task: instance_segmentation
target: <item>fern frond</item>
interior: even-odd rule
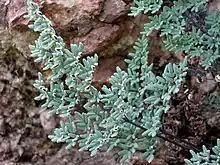
[[[205,147],[207,146],[203,146],[202,151],[198,153],[195,153],[195,152],[191,150],[190,152],[192,156],[192,158],[190,160],[186,159],[185,158],[185,162],[189,165],[204,165],[202,164],[211,165],[219,165],[220,163],[220,139],[217,139],[217,145],[212,148],[213,154],[210,153],[212,152]]]
[[[153,14],[157,12],[159,10],[163,3],[163,0],[136,0],[134,1],[135,5],[134,7],[131,7],[131,13],[128,14],[131,16],[136,16],[142,12],[145,14],[149,12],[151,12]]]
[[[148,48],[147,33],[143,33],[135,44],[133,53],[130,53],[128,59],[124,60],[129,64],[127,70],[123,70],[117,67],[115,72],[110,79],[111,87],[103,86],[100,92],[92,85],[92,77],[98,61],[98,56],[82,58],[81,55],[83,48],[83,44],[72,44],[70,50],[66,49],[64,42],[61,37],[57,36],[49,21],[39,10],[36,4],[32,0],[28,0],[28,8],[29,14],[25,17],[34,22],[30,27],[36,31],[40,32],[40,36],[35,45],[30,47],[33,56],[37,62],[43,62],[45,70],[51,70],[52,74],[47,78],[50,83],[49,87],[45,86],[43,81],[42,74],[40,74],[34,85],[41,93],[36,99],[46,99],[44,106],[50,109],[52,113],[55,113],[65,118],[65,122],[61,122],[60,127],[54,130],[54,135],[50,135],[51,140],[57,142],[67,142],[68,148],[78,143],[81,150],[87,150],[91,152],[91,155],[95,155],[102,146],[106,145],[110,151],[113,147],[119,147],[122,158],[121,163],[128,161],[134,154],[137,150],[144,150],[143,156],[152,161],[154,152],[158,141],[157,135],[161,126],[161,115],[169,110],[169,102],[172,95],[177,93],[186,74],[187,68],[187,60],[186,58],[178,64],[168,64],[165,69],[162,75],[155,75],[152,71],[152,64],[148,64]],[[134,9],[133,14],[135,15],[142,11],[155,13],[159,9],[162,4],[162,0],[156,1],[140,1],[136,0],[138,10]],[[176,7],[171,9],[165,8],[166,11],[175,12],[175,15],[168,15],[167,21],[171,21],[175,20],[174,27],[184,24],[184,22],[178,22],[177,15],[181,13],[189,8],[193,8],[193,1],[187,0],[188,5],[180,8],[183,2],[176,2]],[[163,28],[167,27],[166,21],[159,22],[166,17],[163,13],[163,17],[158,16],[153,26],[150,30],[154,28]],[[169,43],[172,47],[186,39],[179,37],[183,30],[177,27],[176,42]],[[83,112],[77,108],[83,101]],[[164,30],[164,36],[173,32]]]

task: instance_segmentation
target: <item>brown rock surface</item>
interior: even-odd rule
[[[103,11],[100,16],[99,20],[107,23],[111,23],[115,21],[117,19],[123,16],[126,16],[129,11],[128,5],[123,1],[121,0],[109,0],[105,2]]]
[[[214,0],[210,1],[209,9],[212,10],[220,10],[220,0]]]
[[[130,48],[134,43],[137,38],[145,20],[141,23],[136,24],[139,18],[131,18],[127,16],[131,3],[127,3],[121,0],[112,0],[108,1],[100,0],[67,0],[63,1],[47,0],[38,0],[41,10],[48,18],[52,20],[54,26],[57,31],[65,40],[68,43],[76,41],[84,41],[86,49],[85,52],[86,54],[91,53],[96,53],[101,54],[105,56],[117,54],[124,52]],[[26,14],[26,0],[4,0],[0,5],[3,6],[1,11],[5,17],[3,17],[9,26],[10,29],[15,29],[19,31],[27,31],[27,23],[29,22],[22,17]],[[121,38],[128,38],[130,37],[132,38],[132,42],[128,42],[122,45],[120,41]],[[104,52],[103,53],[104,49],[112,50],[108,53]],[[23,43],[28,44],[25,39],[24,39]],[[122,47],[119,49],[115,49],[115,47]],[[117,20],[117,22],[113,21]]]
[[[42,126],[44,130],[47,135],[52,134],[54,129],[56,128],[57,124],[55,118],[55,116],[49,113],[47,112],[49,111],[44,111],[40,113],[40,121]]]
[[[13,26],[14,22],[15,22],[19,21],[21,25],[22,24],[23,24],[21,20],[22,18],[23,20],[22,16],[26,13],[26,0],[15,0],[17,1],[10,0],[12,1],[8,1],[7,9],[7,13],[6,18],[9,25],[9,26]]]
[[[93,30],[87,35],[84,37],[79,37],[74,39],[73,43],[79,43],[79,42],[83,43],[84,47],[84,51],[89,54],[91,54],[95,52],[99,52],[101,50],[105,49],[108,45],[114,43],[112,42],[116,41],[119,36],[121,31],[120,32],[120,27],[116,25],[110,25],[108,24],[102,27],[98,28],[97,28]]]

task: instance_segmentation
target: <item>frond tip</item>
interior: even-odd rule
[[[134,7],[131,7],[131,13],[128,14],[131,16],[136,16],[142,12],[145,14],[149,12],[151,12],[153,14],[157,12],[161,7],[163,3],[163,0],[136,0],[134,1],[135,5]]]
[[[202,164],[209,165],[220,165],[220,139],[217,139],[217,144],[212,149],[213,154],[212,155],[211,151],[206,148],[206,146],[203,146],[202,151],[198,153],[195,153],[195,152],[191,150],[190,152],[192,157],[190,158],[192,159],[185,159],[185,161],[187,164],[188,165],[204,165]]]

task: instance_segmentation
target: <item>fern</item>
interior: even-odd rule
[[[142,12],[146,13],[151,12],[153,14],[157,12],[159,10],[163,3],[163,0],[136,0],[134,1],[135,5],[134,7],[131,7],[131,13],[128,15],[132,16],[136,16]]]
[[[185,162],[189,165],[219,165],[220,163],[220,139],[217,139],[217,144],[212,149],[213,155],[210,150],[209,150],[204,146],[203,145],[203,150],[201,152],[197,153],[195,153],[195,152],[191,150],[190,152],[192,156],[192,158],[190,160],[186,159],[185,158]]]
[[[165,38],[164,41],[165,46],[168,50],[177,52],[181,51],[185,51],[189,54],[191,58],[196,57],[200,57],[201,61],[201,65],[207,69],[211,66],[214,61],[220,57],[219,46],[220,40],[219,42],[220,24],[219,20],[220,16],[220,13],[216,11],[208,11],[207,2],[206,0],[177,0],[179,1],[174,1],[171,7],[164,6],[161,13],[149,17],[150,22],[145,24],[144,32],[143,30],[142,34],[149,35],[154,30],[160,30],[162,36]],[[140,8],[135,10],[138,11],[143,8],[139,7]]]
[[[35,99],[40,100],[46,100],[45,104],[42,106],[50,108],[52,113],[56,113],[69,118],[69,123],[61,123],[61,127],[54,130],[55,135],[49,136],[53,141],[62,142],[67,142],[69,147],[74,145],[77,140],[79,136],[78,136],[75,128],[75,124],[71,115],[71,111],[74,111],[74,107],[78,104],[81,98],[81,93],[87,92],[90,85],[94,68],[97,64],[98,58],[97,56],[85,58],[81,64],[79,60],[80,56],[83,49],[83,44],[76,45],[76,44],[71,45],[71,51],[65,48],[65,45],[63,39],[57,35],[51,25],[51,23],[39,10],[38,5],[31,0],[27,0],[29,14],[24,17],[35,23],[28,26],[35,31],[40,32],[40,38],[35,42],[35,46],[30,46],[32,56],[36,58],[35,62],[42,62],[44,65],[44,70],[50,69],[53,73],[47,78],[50,83],[50,87],[46,87],[42,78],[42,74],[38,72],[38,80],[35,81],[34,86],[39,90],[41,94]],[[65,76],[65,82],[61,81]]]
[[[152,71],[152,64],[148,65],[148,43],[146,34],[143,34],[134,46],[134,52],[129,54],[129,58],[125,60],[128,65],[127,70],[123,70],[117,67],[115,72],[110,79],[111,87],[103,86],[101,91],[98,91],[92,84],[93,73],[98,62],[98,56],[84,58],[80,56],[83,50],[83,44],[72,44],[70,50],[66,49],[63,39],[55,33],[50,21],[40,12],[38,6],[32,0],[28,0],[28,8],[29,14],[24,17],[33,22],[29,27],[36,31],[40,32],[40,36],[34,46],[30,46],[31,52],[36,62],[41,62],[44,66],[44,70],[51,70],[52,74],[47,79],[50,83],[49,88],[45,84],[42,73],[38,73],[38,80],[35,81],[34,86],[40,91],[40,95],[35,98],[38,100],[46,100],[43,106],[49,108],[50,112],[61,116],[64,120],[60,123],[60,127],[55,129],[53,135],[49,135],[50,139],[55,142],[63,142],[67,143],[67,149],[78,143],[81,150],[87,150],[91,152],[91,155],[95,155],[102,146],[107,146],[109,151],[115,147],[119,147],[121,149],[120,153],[122,157],[121,164],[127,161],[138,151],[142,151],[144,157],[151,161],[153,160],[155,148],[157,147],[159,130],[161,127],[161,115],[169,110],[169,102],[172,95],[177,93],[186,74],[187,68],[187,57],[179,64],[168,64],[165,69],[162,75],[155,75]],[[82,111],[77,108],[83,99],[87,101],[83,106],[85,111]],[[156,7],[151,7],[151,11],[155,12],[161,4],[161,1],[156,1]],[[155,5],[154,1],[145,1],[150,3]],[[146,12],[149,9],[142,9]]]

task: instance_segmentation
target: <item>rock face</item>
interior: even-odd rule
[[[14,26],[15,21],[16,22],[20,22],[20,24],[23,24],[22,20],[22,16],[26,13],[26,0],[18,0],[16,1],[8,1],[7,8],[6,18],[7,22],[9,25],[10,26]]]
[[[108,23],[114,23],[112,22],[117,21],[118,18],[123,17],[126,13],[127,15],[128,10],[128,6],[127,5],[124,1],[118,0],[107,0],[109,1],[105,1],[107,2],[105,3],[103,8],[104,8],[102,13],[101,14],[99,18],[100,21]]]
[[[111,0],[107,1],[103,0],[66,0],[62,1],[48,0],[38,0],[38,2],[42,12],[53,22],[53,25],[57,31],[65,40],[68,44],[71,42],[82,42],[85,46],[85,54],[97,53],[103,56],[111,56],[116,54],[127,53],[126,49],[127,50],[133,45],[139,34],[140,28],[144,24],[139,22],[138,23],[138,27],[136,23],[139,18],[129,18],[127,15],[130,9],[131,3],[125,2],[121,0]],[[28,31],[27,26],[28,21],[24,20],[23,16],[26,12],[26,0],[13,0],[9,1],[3,0],[6,2],[1,2],[3,7],[5,8],[6,13],[2,13],[5,15],[5,20],[9,26],[10,29],[17,29],[20,31]],[[128,38],[132,38],[128,45],[122,45],[121,47],[119,40],[122,38]],[[112,49],[113,43],[115,48],[117,46],[114,44],[119,44],[120,49]],[[112,50],[107,52],[102,52],[107,49]]]
[[[141,29],[146,21],[146,17],[142,16],[134,18],[127,16],[131,6],[131,1],[115,0],[39,0],[35,0],[39,5],[41,10],[52,22],[54,27],[59,35],[61,35],[65,40],[68,47],[70,43],[77,43],[81,42],[84,44],[85,48],[84,54],[92,54],[96,53],[100,56],[108,57],[118,55],[126,55],[138,37]],[[26,13],[26,0],[2,0],[0,3],[1,9],[0,14],[4,16],[0,18],[0,25],[7,25],[8,33],[10,29],[11,36],[16,36],[14,40],[16,43],[16,47],[20,47],[19,49],[23,54],[24,56],[28,56],[28,46],[34,39],[29,37],[30,30],[27,27],[28,21],[23,18]]]
[[[84,44],[85,52],[89,54],[91,54],[95,52],[100,52],[100,50],[102,50],[107,46],[117,40],[119,35],[120,35],[120,27],[117,25],[110,25],[108,24],[101,27],[91,30],[91,31],[88,35],[81,37],[79,37],[75,38],[73,42],[76,43],[82,42]]]
[[[220,1],[218,0],[214,0],[210,1],[209,9],[212,10],[219,11],[220,9]]]

